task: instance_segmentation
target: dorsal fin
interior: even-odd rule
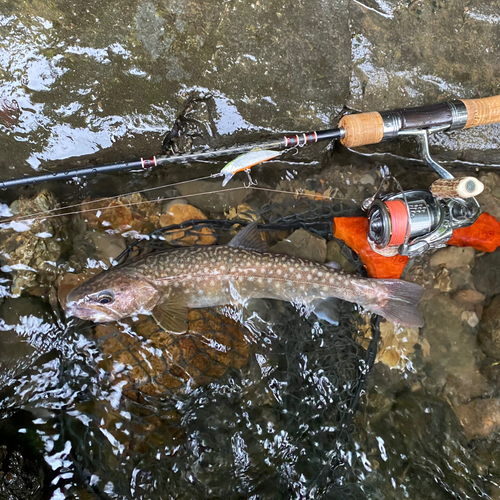
[[[241,230],[228,244],[229,246],[242,249],[251,250],[262,252],[270,251],[266,242],[263,241],[257,228],[257,223],[253,222]]]

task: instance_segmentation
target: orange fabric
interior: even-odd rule
[[[467,246],[471,246],[480,251],[491,252],[495,251],[500,245],[500,222],[494,217],[487,213],[482,213],[477,220],[472,226],[465,228],[460,228],[455,230],[452,237],[448,242],[449,245],[462,247]]]
[[[370,277],[377,278],[399,278],[401,275],[409,259],[406,257],[399,255],[392,257],[385,257],[378,254],[371,249],[367,239],[368,219],[364,217],[339,217],[334,219],[334,236],[339,239],[343,240],[351,249],[357,253],[365,266]]]
[[[403,256],[398,255],[394,257],[383,257],[372,250],[367,240],[368,219],[364,217],[340,217],[334,219],[334,236],[343,241],[354,251],[359,255],[368,272],[369,276],[375,278],[399,278],[403,271],[409,259]],[[483,213],[473,225],[469,227],[455,230],[452,237],[448,242],[449,245],[464,247],[470,246],[480,251],[493,252],[500,246],[500,222],[494,217],[487,213]]]

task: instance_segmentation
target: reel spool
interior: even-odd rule
[[[369,225],[368,232],[369,241],[374,250],[386,256],[387,251],[381,252],[388,247],[395,249],[390,254],[396,254],[399,247],[418,237],[431,233],[439,226],[444,214],[441,206],[429,191],[414,190],[405,192],[406,201],[401,194],[387,196],[381,199],[375,199],[368,210]]]

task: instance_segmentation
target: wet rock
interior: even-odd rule
[[[474,98],[495,95],[499,72],[496,64],[500,51],[496,42],[498,35],[493,4],[486,2],[466,6],[452,2],[434,2],[416,1],[407,3],[391,2],[356,3],[350,11],[353,34],[351,50],[353,61],[350,98],[347,102],[348,106],[365,111],[423,105],[450,99]],[[468,129],[457,134],[434,134],[430,148],[447,159],[461,159],[466,161],[495,162],[495,155],[499,147],[498,124]],[[479,38],[481,43],[471,58],[457,52],[453,47],[474,47]],[[398,141],[387,145],[387,149],[393,152],[404,146]],[[456,29],[456,19],[461,19],[463,29]],[[430,39],[439,40],[439,44],[432,43]],[[467,74],[467,78],[461,78],[459,74]],[[404,154],[412,154],[407,147]]]
[[[120,235],[110,234],[98,231],[91,232],[91,238],[94,245],[96,256],[100,261],[104,262],[105,266],[110,266],[112,263],[127,247],[125,239]]]
[[[219,378],[230,368],[242,368],[248,361],[249,352],[248,331],[231,319],[210,309],[194,309],[189,311],[188,319],[189,331],[184,335],[175,335],[163,330],[149,317],[142,317],[136,324],[129,320],[125,321],[135,330],[133,335],[128,329],[114,323],[96,326],[96,340],[103,352],[103,359],[98,365],[110,374],[114,384],[122,384],[123,390],[129,397],[136,399],[140,393],[157,396],[171,395],[173,392],[184,391]]]
[[[500,184],[497,173],[492,172],[480,174],[479,179],[484,184],[485,188],[479,199],[483,212],[486,212],[500,220]]]
[[[475,250],[470,247],[456,247],[450,246],[446,248],[438,251],[431,256],[430,261],[431,266],[434,267],[442,266],[448,269],[455,269],[461,267],[469,266],[473,260],[475,255]]]
[[[33,197],[29,199],[22,197],[11,205],[11,211],[15,215],[11,222],[6,223],[0,231],[0,259],[3,265],[2,270],[13,275],[11,293],[15,296],[19,296],[22,291],[33,291],[40,295],[49,289],[51,285],[57,278],[58,273],[57,262],[62,252],[65,232],[64,224],[66,218],[58,217],[44,219],[43,215],[59,207],[58,203],[54,195],[47,190],[43,190]],[[20,218],[32,214],[39,214],[29,221],[24,221]]]
[[[487,254],[481,256],[476,259],[473,272],[473,281],[476,289],[488,296],[500,294],[500,250]]]
[[[122,196],[115,198],[106,198],[83,202],[80,206],[82,212],[82,216],[90,229],[98,229],[102,231],[111,231],[115,233],[122,234],[133,231],[143,234],[146,234],[152,231],[159,218],[159,214],[157,204],[148,200],[141,193],[135,193],[130,195]]]
[[[469,440],[479,438],[486,438],[494,431],[500,428],[500,401],[494,397],[490,399],[477,399],[466,404],[457,406],[455,409],[457,415]]]
[[[500,361],[500,295],[495,297],[494,297],[491,303],[484,311],[481,324],[478,333],[478,342],[484,353]]]
[[[226,213],[233,207],[241,205],[248,194],[248,190],[242,187],[239,189],[228,189],[221,191],[221,181],[209,181],[201,180],[178,185],[177,189],[187,202],[195,204],[199,206],[210,207],[210,210],[215,213]]]
[[[449,270],[446,268],[442,268],[436,273],[434,287],[438,289],[442,292],[446,293],[452,290],[452,286],[450,274]]]
[[[405,368],[410,356],[414,351],[414,347],[419,341],[419,328],[411,328],[396,326],[392,323],[387,321],[380,324],[381,340],[377,354],[376,360],[385,364],[390,368]]]
[[[257,221],[259,217],[259,212],[248,203],[243,203],[236,208],[232,208],[227,212],[226,217],[230,220],[236,220],[249,222],[249,223]]]
[[[168,243],[178,246],[209,245],[214,244],[217,240],[214,230],[208,226],[202,227],[196,227],[191,226],[181,229],[175,229],[163,235]],[[167,207],[167,211],[160,216],[159,223],[161,227],[166,227],[175,224],[179,224],[191,220],[205,220],[208,218],[200,210],[193,206],[188,204],[173,204]]]
[[[327,244],[326,262],[338,262],[340,265],[343,271],[350,273],[355,271],[355,267],[353,263],[342,253],[342,249],[343,245],[336,240],[330,240]]]
[[[96,274],[100,272],[100,269],[88,269],[83,273],[79,274],[69,273],[64,274],[58,281],[58,299],[61,306],[64,310],[67,302],[66,299],[68,294],[74,289],[81,284],[89,279]]]
[[[429,355],[427,359],[430,369],[429,373],[436,383],[452,401],[464,403],[475,397],[480,397],[488,393],[489,387],[486,379],[480,372],[475,360],[483,358],[482,352],[477,348],[475,336],[471,335],[469,324],[461,318],[463,309],[453,300],[449,297],[437,294],[430,300],[421,303],[421,309],[424,317],[425,323],[422,333],[429,346]]]
[[[291,233],[293,234],[286,239],[278,243],[271,248],[272,252],[286,254],[320,263],[324,263],[327,255],[327,245],[324,239],[314,235],[303,229],[299,229]]]
[[[484,294],[475,290],[471,289],[467,289],[465,290],[460,290],[454,295],[454,299],[457,303],[463,307],[472,308],[480,304],[483,304],[486,298]]]

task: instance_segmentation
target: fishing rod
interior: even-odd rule
[[[340,140],[341,144],[349,148],[377,143],[403,136],[414,136],[418,140],[422,159],[443,178],[449,179],[453,178],[449,172],[434,161],[430,155],[428,139],[429,135],[438,132],[464,129],[482,125],[500,122],[500,96],[487,97],[489,98],[457,100],[419,107],[380,112],[367,112],[342,116],[337,128],[327,130],[293,134],[289,134],[274,140],[246,144],[215,150],[209,150],[179,155],[163,155],[129,161],[23,177],[0,182],[0,188],[3,189],[52,181],[84,177],[96,174],[140,169],[147,170],[157,166],[208,160],[222,156],[239,155],[256,149],[261,150],[277,149],[285,150],[323,141]],[[254,163],[232,172],[249,169]]]

